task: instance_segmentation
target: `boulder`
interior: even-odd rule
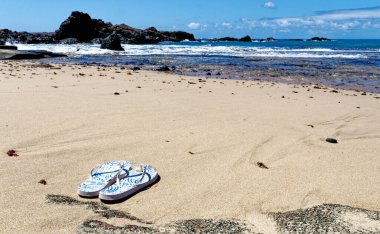
[[[75,10],[60,26],[58,30],[55,33],[55,38],[58,40],[69,38],[74,38],[81,42],[88,42],[97,37],[99,37],[99,33],[100,29],[106,25],[103,21],[99,20],[94,20],[86,13],[79,12]]]
[[[121,45],[120,39],[116,32],[113,32],[111,35],[104,39],[103,40],[101,44],[101,49],[106,49],[120,51],[124,51],[124,50]]]

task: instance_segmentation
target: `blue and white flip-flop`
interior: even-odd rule
[[[87,197],[96,197],[99,195],[99,191],[106,188],[112,184],[116,182],[117,179],[120,175],[125,173],[124,168],[130,168],[130,163],[127,161],[112,161],[101,164],[101,165],[96,167],[91,170],[89,178],[79,186],[77,192],[80,196]]]
[[[126,173],[121,174],[117,179],[115,183],[99,192],[99,199],[107,201],[115,201],[120,200],[129,196],[145,188],[156,181],[158,177],[158,174],[156,169],[149,165],[145,165],[131,164],[132,166],[128,169],[124,168],[123,171]]]

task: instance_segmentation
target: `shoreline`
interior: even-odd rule
[[[135,70],[135,69],[140,70],[154,72],[161,72],[160,69],[168,69],[168,74],[191,77],[203,79],[228,80],[236,80],[244,82],[258,82],[283,84],[292,86],[313,87],[320,88],[325,90],[332,89],[334,92],[339,91],[352,91],[359,95],[373,95],[376,99],[380,94],[380,86],[376,86],[372,84],[367,86],[359,86],[354,84],[346,87],[340,87],[336,85],[331,81],[325,80],[316,80],[316,79],[306,75],[302,76],[298,74],[286,77],[282,74],[275,71],[269,71],[265,70],[260,72],[260,75],[252,76],[249,74],[257,72],[256,70],[244,72],[241,76],[235,69],[237,68],[228,68],[222,69],[223,66],[206,66],[194,65],[194,67],[199,66],[190,70],[186,70],[181,65],[178,69],[176,66],[168,66],[163,64],[159,65],[154,65],[139,63],[141,64],[131,64],[127,65],[117,64],[104,64],[95,62],[91,63],[84,63],[72,61],[60,61],[58,62],[51,59],[44,59],[47,61],[41,60],[35,60],[34,63],[53,64],[69,64],[78,66],[99,67],[97,66],[106,67],[115,67],[124,69]],[[267,58],[260,58],[263,60],[270,60]],[[349,67],[344,69],[349,70]]]
[[[242,220],[252,231],[268,233],[286,231],[293,218],[306,217],[296,230],[316,230],[312,219],[329,210],[334,220],[332,230],[380,230],[380,221],[372,217],[378,217],[380,209],[379,158],[375,154],[380,151],[380,101],[377,94],[340,90],[291,85],[268,82],[203,78],[143,70],[135,71],[113,66],[89,66],[53,63],[49,65],[26,62],[0,61],[0,99],[8,101],[0,103],[0,133],[3,143],[0,147],[0,159],[3,191],[0,195],[0,202],[4,212],[0,225],[7,232],[75,232],[89,230],[92,225],[104,231],[112,226],[125,231],[128,225],[143,227],[179,230],[200,224],[188,221],[196,219],[207,226],[218,224],[217,220],[224,220],[223,224],[242,230],[233,220]],[[99,204],[97,199],[89,200],[77,197],[75,190],[94,165],[107,161],[122,159],[150,164],[158,169],[161,180],[150,188],[121,203],[91,208],[91,204]],[[330,144],[324,140],[329,137],[337,138],[339,144]],[[7,157],[6,152],[15,149],[19,157]],[[46,185],[37,183],[42,179],[46,180]],[[258,167],[261,162],[269,169]],[[104,213],[115,215],[107,219]],[[321,205],[326,203],[343,205]],[[359,224],[366,221],[367,226]]]

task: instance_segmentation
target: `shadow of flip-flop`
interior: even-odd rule
[[[145,191],[149,189],[160,181],[161,179],[160,175],[158,175],[156,180],[148,186],[129,195],[128,196],[118,200],[114,200],[110,201],[108,200],[104,200],[100,199],[101,201],[102,202],[106,204],[117,204],[125,201],[136,195],[141,192]]]
[[[100,197],[97,196],[91,197],[86,197],[78,194],[79,197],[82,198],[86,199],[87,200],[96,200]]]

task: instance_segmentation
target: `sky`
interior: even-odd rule
[[[1,0],[0,7],[0,29],[5,28],[17,31],[42,32],[52,32],[59,28],[60,23],[66,19],[73,10],[82,11],[90,14],[92,18],[97,18],[115,24],[123,23],[138,28],[145,28],[153,26],[160,30],[180,30],[192,33],[198,38],[211,38],[227,36],[240,37],[249,35],[253,38],[264,38],[268,37],[283,38],[309,38],[315,36],[320,36],[337,39],[380,39],[380,0]]]

